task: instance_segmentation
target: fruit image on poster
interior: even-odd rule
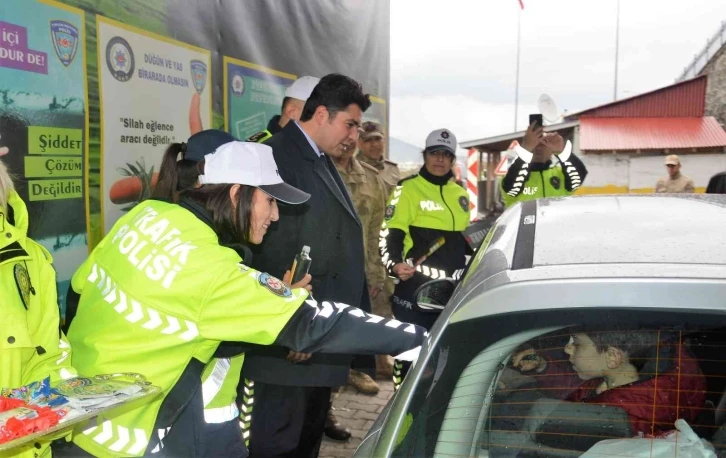
[[[170,143],[186,142],[189,136],[204,129],[211,128],[212,118],[211,57],[209,51],[123,24],[97,15],[98,74],[100,91],[101,133],[101,204],[104,233],[110,229],[117,219],[139,202],[151,196],[163,154]]]
[[[224,56],[224,89],[225,129],[239,140],[244,140],[256,133],[266,129],[269,121],[274,115],[279,115],[286,88],[298,77],[294,75],[263,67],[259,65]]]
[[[15,179],[16,189],[28,208],[28,235],[51,252],[55,269],[59,303],[64,304],[70,278],[88,254],[86,190],[85,182],[87,151],[87,103],[84,15],[83,11],[48,0],[4,0],[0,5],[0,157]]]

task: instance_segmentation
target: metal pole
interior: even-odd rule
[[[619,44],[619,32],[620,10],[620,0],[617,0],[617,5],[616,28],[616,42],[615,59],[614,92],[614,100],[617,100],[618,88],[618,78]]]
[[[514,130],[516,133],[517,129],[518,105],[519,89],[520,60],[520,53],[521,31],[521,9],[519,9],[518,16],[517,41],[516,81],[515,96],[515,102],[514,125]]]

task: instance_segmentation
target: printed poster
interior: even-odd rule
[[[256,133],[266,129],[269,121],[274,115],[279,115],[286,88],[298,77],[294,75],[224,56],[224,71],[225,129],[238,139],[243,141]]]
[[[117,219],[139,202],[149,197],[158,176],[158,169],[167,146],[175,142],[186,142],[191,134],[212,127],[211,58],[209,51],[98,16],[97,17],[98,68],[99,73],[101,124],[101,210],[104,233],[108,232]]]
[[[86,194],[84,175],[87,155],[87,103],[84,16],[82,11],[56,2],[31,0],[4,0],[0,5],[0,147],[1,159],[15,176],[16,189],[28,207],[29,236],[47,248],[53,257],[56,271],[59,303],[64,304],[70,278],[80,264],[88,256]]]

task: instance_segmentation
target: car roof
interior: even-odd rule
[[[527,310],[581,307],[631,307],[676,308],[684,306],[723,311],[726,307],[722,299],[726,291],[726,238],[723,227],[726,222],[726,196],[702,195],[620,195],[569,197],[523,202],[508,209],[490,230],[482,246],[486,248],[475,255],[467,272],[442,315],[445,322]]]
[[[503,214],[492,229],[491,242],[486,248],[488,259],[498,255],[498,267],[490,275],[506,269],[517,270],[546,266],[589,264],[696,264],[726,265],[726,195],[674,195],[655,194],[645,195],[584,196],[527,201],[516,205]],[[482,268],[483,262],[473,268]]]
[[[533,266],[576,264],[630,263],[685,264],[726,264],[726,195],[664,195],[652,194],[648,195],[588,196],[560,199],[551,199],[538,201],[536,208]]]

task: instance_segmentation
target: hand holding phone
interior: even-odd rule
[[[532,116],[539,116],[539,122],[541,123],[542,119],[542,115],[530,115],[530,124],[527,129],[525,136],[520,145],[526,150],[530,152],[533,152],[535,148],[539,145],[543,137],[544,133],[543,127],[539,124],[537,124],[537,120]]]
[[[534,129],[540,128],[543,127],[543,115],[541,114],[530,114],[529,117],[529,125],[532,126],[534,125]]]

